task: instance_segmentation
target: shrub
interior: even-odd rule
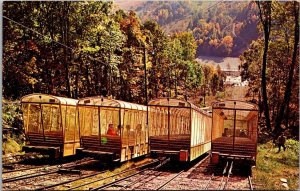
[[[5,141],[2,145],[2,150],[4,153],[2,154],[16,153],[20,151],[21,151],[22,147],[21,149],[21,145],[16,142],[13,138],[9,137],[8,136],[6,143]]]
[[[19,102],[16,102],[4,100],[2,102],[3,105],[2,110],[2,118],[3,124],[2,122],[5,131],[3,131],[3,134],[7,134],[11,131],[12,134],[18,136],[15,138],[17,138],[21,135],[22,137],[23,131],[23,122],[21,110],[21,106]]]
[[[225,92],[217,92],[216,95],[216,99],[221,100],[219,99],[224,99],[225,97]]]
[[[292,139],[288,139],[286,142],[285,147],[286,145],[286,151],[284,152],[282,152],[282,157],[281,155],[282,163],[284,164],[297,167],[298,165],[299,167],[299,141],[294,140]]]

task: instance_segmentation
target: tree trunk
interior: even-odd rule
[[[54,88],[52,80],[52,74],[53,70],[52,72],[53,63],[56,64],[55,61],[56,63],[57,57],[56,52],[54,47],[54,43],[52,40],[51,44],[51,48],[53,57],[51,58],[53,58],[52,63],[50,69],[50,80],[49,78],[50,85],[49,83],[50,92],[48,93],[52,94],[54,92]],[[54,39],[54,21],[53,14],[51,14],[51,22],[50,27],[51,25],[50,35],[51,39],[55,40]]]
[[[85,70],[86,68],[85,72],[86,84],[86,94],[87,92],[86,96],[90,96],[91,95],[90,90],[90,85],[91,87],[89,77],[90,73],[89,75],[89,68],[87,64]]]
[[[82,67],[82,63],[80,57],[80,55],[78,59],[77,61],[78,61],[77,65],[76,69],[77,68],[76,72],[75,85],[75,95],[74,95],[76,99],[80,96],[78,95],[79,89],[79,77]]]
[[[295,38],[294,43],[293,53],[291,65],[289,72],[288,80],[285,91],[284,97],[284,101],[277,116],[275,126],[274,132],[275,136],[274,138],[276,138],[279,136],[283,129],[280,126],[282,122],[285,110],[288,111],[289,104],[290,100],[292,87],[293,83],[294,72],[297,61],[297,57],[299,42],[299,11],[298,2],[294,1],[294,21],[295,25],[294,38]]]
[[[68,39],[68,11],[69,8],[68,3],[70,2],[63,2],[63,23],[62,32],[63,40],[64,44],[69,44]],[[68,52],[67,47],[64,47],[64,53],[65,77],[66,82],[67,96],[70,97],[71,97],[70,79],[69,78],[69,67]]]
[[[176,68],[175,70],[175,84],[174,82],[175,88],[175,98],[177,99],[178,94],[177,85],[177,77]]]
[[[263,103],[264,108],[264,112],[266,123],[267,128],[270,132],[272,130],[271,127],[269,112],[269,108],[268,101],[266,86],[266,76],[267,60],[267,56],[269,45],[269,40],[271,24],[271,8],[272,2],[264,2],[265,4],[265,9],[267,10],[262,10],[261,8],[261,4],[258,0],[257,3],[259,8],[260,16],[261,23],[263,24],[264,34],[264,48],[263,59],[261,75],[262,77],[261,83]]]

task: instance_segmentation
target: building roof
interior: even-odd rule
[[[228,119],[232,119],[234,115],[234,112],[232,111],[236,110],[236,113],[237,119],[242,120],[249,119],[251,116],[258,115],[258,105],[256,104],[244,101],[230,100],[226,100],[224,101],[216,102],[212,104],[212,108],[214,113],[217,113],[225,117],[225,115]]]
[[[143,105],[132,103],[127,102],[119,100],[104,98],[100,96],[93,96],[95,97],[90,97],[79,99],[78,105],[82,105],[97,106],[109,107],[116,108],[134,109],[139,110],[147,111],[147,107]]]
[[[176,99],[161,98],[157,98],[152,100],[147,104],[150,106],[158,106],[169,107],[167,106],[182,108],[190,108],[200,112],[207,115],[211,115],[208,111],[198,107],[190,102],[182,100]],[[206,107],[205,109],[207,109]]]
[[[31,103],[48,103],[59,104],[72,105],[76,105],[78,101],[77,99],[74,99],[62,97],[52,95],[37,93],[33,93],[35,94],[30,94],[25,96],[21,98],[21,103],[26,103],[24,102]]]

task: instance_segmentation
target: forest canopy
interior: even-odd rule
[[[197,56],[239,56],[243,51],[247,49],[252,40],[257,39],[258,35],[257,27],[259,20],[259,13],[255,2],[250,2],[214,1],[148,1],[143,3],[136,8],[132,7],[140,16],[144,20],[151,18],[159,23],[166,32],[170,33],[182,31],[192,31],[197,43]]]
[[[30,93],[37,92],[75,98],[98,95],[108,96],[118,99],[140,103],[146,103],[145,88],[149,99],[156,97],[166,96],[186,98],[195,95],[204,82],[210,82],[211,78],[205,79],[202,66],[194,60],[197,48],[197,43],[192,32],[180,32],[169,35],[165,34],[159,24],[152,20],[147,20],[143,24],[134,11],[114,10],[112,2],[35,2],[4,2],[3,13],[3,35],[3,45],[4,49],[3,56],[3,94],[5,98],[15,99]],[[145,73],[147,83],[145,87]]]

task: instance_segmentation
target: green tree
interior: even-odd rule
[[[297,137],[298,126],[294,124],[299,120],[298,116],[299,100],[298,96],[299,86],[299,59],[294,57],[299,50],[298,43],[299,45],[297,21],[295,22],[298,18],[298,3],[294,4],[293,2],[272,2],[272,30],[270,36],[269,48],[268,52],[266,74],[266,89],[268,97],[268,105],[270,109],[270,116],[271,130],[274,136],[274,141],[283,130],[289,129]],[[243,62],[241,66],[243,79],[249,80],[250,89],[254,94],[258,88],[259,89],[262,80],[261,75],[262,61],[265,43],[262,39],[258,39],[251,44],[248,50],[244,52],[241,58]]]

